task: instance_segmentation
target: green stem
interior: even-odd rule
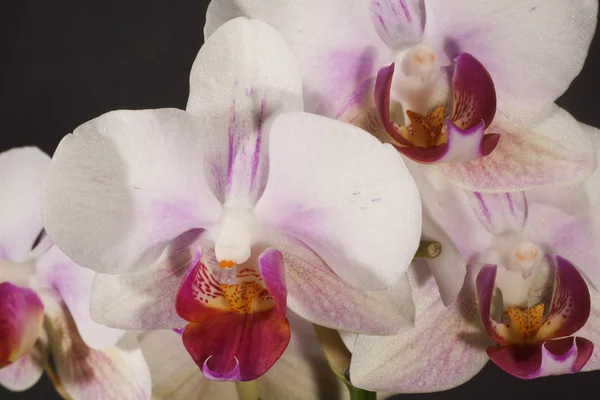
[[[351,400],[376,400],[377,396],[376,397],[376,392],[368,391],[369,390],[360,389],[350,385],[348,387],[350,394],[350,396]]]
[[[415,252],[414,258],[434,258],[438,257],[441,253],[442,247],[440,243],[436,241],[429,241],[421,240],[420,243],[416,253]]]
[[[255,381],[247,381],[245,382],[236,382],[236,388],[238,392],[240,400],[259,400],[259,394],[258,387]]]

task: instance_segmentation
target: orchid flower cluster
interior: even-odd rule
[[[213,0],[208,7],[204,43],[191,69],[187,109],[116,110],[86,122],[62,139],[52,159],[33,147],[0,152],[0,317],[0,384],[12,390],[27,390],[46,371],[64,399],[155,399],[172,398],[315,399],[330,395],[355,398],[356,392],[414,393],[446,390],[470,380],[490,360],[507,373],[522,379],[600,369],[600,291],[600,174],[596,170],[599,130],[583,125],[553,103],[581,70],[596,24],[598,1],[470,0]]]

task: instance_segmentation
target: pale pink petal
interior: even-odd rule
[[[51,298],[45,297],[44,301],[46,309],[49,343],[58,377],[67,394],[75,399],[108,399],[112,398],[141,400],[150,398],[151,386],[150,373],[135,339],[130,335],[124,336],[117,345],[102,351],[92,349],[86,346],[78,333],[74,322],[65,305],[58,302]]]
[[[591,176],[596,167],[596,156],[594,147],[583,131],[579,123],[564,110],[555,107],[550,115],[541,122],[528,129],[519,128],[498,115],[488,130],[500,134],[500,140],[494,151],[489,156],[465,162],[439,164],[432,167],[448,181],[467,190],[485,192],[509,192],[534,188],[559,183],[563,184],[580,182]]]
[[[474,289],[474,276],[477,272],[469,269],[464,287],[459,296],[457,301],[448,307],[444,306],[438,294],[436,284],[424,266],[416,266],[410,270],[411,283],[417,311],[415,327],[394,336],[373,336],[359,335],[353,350],[350,378],[354,385],[363,388],[385,392],[406,393],[440,391],[452,388],[466,382],[481,370],[488,360],[485,349],[491,342],[481,326]]]
[[[141,271],[119,275],[96,274],[92,290],[91,309],[92,315],[95,320],[108,326],[124,329],[155,329],[178,328],[184,327],[188,323],[178,315],[175,308],[175,298],[185,276],[192,265],[200,232],[192,231],[173,241],[155,263]]]
[[[498,93],[499,109],[513,116],[527,116],[550,104],[563,93],[582,68],[595,28],[598,4],[593,0],[579,0],[575,2],[523,0],[490,0],[483,2],[474,2],[470,0],[427,0],[426,5],[426,21],[423,41],[436,49],[442,65],[449,65],[459,53],[468,52],[481,61],[491,74]],[[559,55],[561,62],[556,62]]]
[[[126,273],[145,267],[157,259],[170,241],[182,233],[214,222],[221,212],[221,205],[210,189],[203,165],[204,135],[216,131],[219,127],[202,125],[188,113],[174,109],[134,111],[113,111],[86,123],[75,129],[74,133],[63,138],[54,155],[45,183],[43,199],[45,229],[57,246],[70,258],[81,266],[105,273]]]
[[[0,185],[1,189],[0,200],[0,260],[12,260],[16,261],[24,259],[30,252],[36,238],[40,233],[42,229],[41,199],[42,183],[51,158],[35,147],[23,147],[13,149],[0,153]]]
[[[100,324],[93,320],[90,311],[90,304],[94,271],[78,266],[65,256],[57,247],[53,246],[50,250],[39,258],[36,265],[36,276],[41,286],[56,291],[64,302],[72,316],[81,337],[87,346],[96,349],[104,349],[114,345],[124,333]]]
[[[372,334],[392,334],[405,327],[411,326],[414,321],[414,306],[411,299],[410,286],[403,276],[395,285],[394,289],[376,292],[359,289],[349,284],[336,275],[318,255],[301,243],[278,244],[286,267],[286,278],[289,308],[305,319],[317,324],[339,330]]]
[[[273,124],[269,152],[271,169],[265,191],[255,208],[256,219],[267,227],[282,231],[304,242],[322,258],[335,273],[353,285],[372,290],[390,287],[407,269],[419,243],[421,226],[420,202],[416,186],[401,158],[390,145],[382,144],[366,132],[347,124],[306,113],[287,113],[279,116]]]

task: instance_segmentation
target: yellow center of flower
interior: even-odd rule
[[[251,313],[263,311],[266,311],[274,306],[274,302],[268,290],[262,286],[259,282],[253,281],[249,282],[244,282],[237,284],[220,284],[226,300],[229,305],[232,312],[239,313]]]
[[[509,332],[509,341],[513,343],[533,343],[536,335],[540,329],[544,310],[544,304],[541,303],[533,307],[528,308],[512,307],[508,307],[507,312],[510,319]]]
[[[448,138],[447,131],[445,124],[445,107],[442,105],[433,110],[425,116],[407,109],[406,113],[411,123],[408,127],[401,126],[399,130],[400,135],[417,147],[430,147],[439,145],[447,142]]]

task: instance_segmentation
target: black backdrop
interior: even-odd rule
[[[95,2],[75,0],[3,0],[0,9],[0,152],[17,146],[36,145],[51,155],[62,137],[80,124],[109,110],[124,108],[136,109],[166,107],[184,108],[187,99],[189,69],[203,41],[202,32],[208,0],[178,0],[173,2],[157,0],[106,0]],[[489,362],[482,372],[466,384],[447,392],[398,396],[397,399],[426,400],[459,399],[600,399],[600,372],[544,378],[532,381],[521,381],[504,373]],[[600,72],[600,35],[596,35],[583,71],[557,103],[583,122],[600,128],[600,77],[594,74]],[[32,389],[23,393],[12,393],[0,388],[0,399],[58,399],[46,377]]]

